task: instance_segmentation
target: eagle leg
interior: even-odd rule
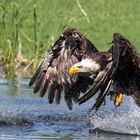
[[[114,104],[116,107],[120,105],[122,102],[123,97],[123,93],[121,92],[117,92],[114,100]]]

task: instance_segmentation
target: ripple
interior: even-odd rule
[[[140,136],[139,134],[123,133],[123,132],[107,131],[99,128],[98,128],[94,128],[96,129],[91,129],[90,128],[89,133],[94,134],[95,133],[96,134],[109,135],[119,135],[122,136],[120,135],[125,136]]]

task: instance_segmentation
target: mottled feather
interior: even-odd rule
[[[29,86],[35,85],[34,87],[34,91],[35,93],[40,92],[40,96],[43,97],[46,91],[47,93],[48,91],[48,99],[49,103],[51,103],[55,100],[56,104],[60,104],[61,93],[64,93],[64,97],[67,105],[71,111],[72,107],[73,101],[78,100],[81,91],[80,87],[82,83],[79,79],[80,78],[79,76],[75,76],[71,77],[68,75],[69,68],[75,64],[76,63],[80,61],[85,57],[91,55],[96,52],[98,52],[98,51],[92,43],[85,37],[75,29],[71,28],[65,30],[63,34],[59,37],[51,48],[50,52],[48,54],[35,73],[31,79],[29,83]],[[87,90],[88,84],[91,84],[91,80],[87,80],[86,82],[87,82],[83,88]],[[78,89],[74,91],[74,94],[72,93],[73,89]]]

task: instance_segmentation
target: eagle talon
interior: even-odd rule
[[[123,95],[121,92],[118,92],[115,97],[114,103],[116,107],[118,106],[122,103]]]

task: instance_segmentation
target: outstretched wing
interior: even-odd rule
[[[85,102],[93,96],[94,96],[99,89],[101,89],[101,90],[94,105],[93,105],[92,109],[94,109],[98,110],[107,94],[112,81],[117,81],[123,87],[129,86],[128,84],[130,83],[127,83],[131,81],[127,78],[131,76],[131,80],[133,75],[134,77],[135,72],[140,66],[140,56],[136,50],[130,42],[125,38],[121,35],[117,33],[116,32],[113,36],[113,45],[111,49],[107,52],[112,52],[112,62],[111,62],[106,65],[105,69],[100,72],[99,73],[96,78],[92,87],[78,100],[79,104],[81,104]]]
[[[48,92],[48,97],[49,103],[51,103],[55,100],[56,104],[60,104],[61,92],[64,92],[64,97],[67,105],[70,110],[72,109],[72,102],[78,100],[80,92],[82,89],[84,91],[92,81],[88,78],[83,78],[79,76],[71,77],[68,75],[68,71],[71,66],[80,61],[85,56],[98,51],[91,42],[87,39],[80,33],[71,27],[70,29],[66,29],[64,32],[55,43],[51,48],[51,50],[37,70],[31,79],[29,83],[29,87],[35,84],[34,90],[34,94],[35,93],[39,92],[41,97],[43,97],[47,90]],[[82,80],[86,80],[87,83],[83,85]],[[79,87],[82,85],[82,88]]]
[[[81,104],[87,101],[88,100],[97,93],[97,90],[98,92],[100,88],[100,93],[97,98],[96,101],[96,102],[91,109],[93,109],[95,108],[97,111],[98,109],[101,105],[104,100],[104,99],[108,92],[110,86],[112,82],[112,77],[118,66],[118,62],[120,53],[120,50],[119,49],[115,50],[113,45],[112,49],[113,53],[112,57],[112,61],[108,63],[106,67],[100,72],[99,73],[96,78],[93,84],[86,92],[78,101],[79,104]]]
[[[114,75],[114,80],[119,82],[123,88],[127,88],[131,85],[135,83],[131,83],[131,81],[135,81],[134,79],[139,72],[136,71],[139,71],[140,65],[140,55],[136,49],[133,45],[129,40],[125,38],[121,35],[117,33],[115,34],[114,35],[114,41],[113,41],[115,46],[116,46],[115,48],[119,47],[120,51],[119,63],[116,73]]]
[[[119,65],[117,70],[113,78],[122,88],[127,89],[128,93],[127,94],[132,96],[134,99],[137,105],[140,106],[140,73],[140,55],[139,53],[133,45],[133,44],[128,41],[130,40],[128,40],[122,36],[118,34],[116,34],[116,36],[119,40],[119,45],[121,50],[121,54],[119,60]]]

